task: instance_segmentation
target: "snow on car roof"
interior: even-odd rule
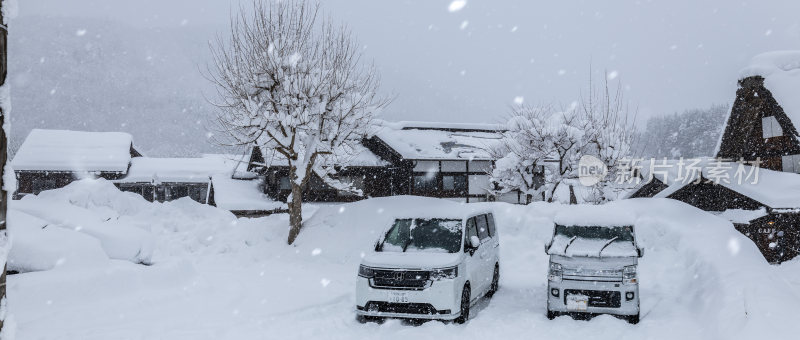
[[[11,163],[14,170],[33,171],[105,171],[126,173],[131,158],[132,138],[131,134],[120,132],[94,132],[59,130],[33,129],[20,147]]]
[[[599,226],[603,227],[626,226],[633,226],[637,216],[629,212],[620,210],[612,214],[608,214],[608,206],[604,205],[569,205],[569,209],[562,209],[554,216],[553,220],[555,224],[570,226]]]
[[[740,80],[752,76],[760,76],[764,78],[764,86],[771,92],[773,96],[793,123],[796,128],[800,129],[800,96],[798,96],[798,89],[800,89],[800,51],[774,51],[757,55],[752,58],[750,65],[740,72]]]
[[[404,158],[409,159],[434,160],[493,160],[487,149],[499,141],[501,136],[497,131],[501,128],[495,124],[467,124],[420,122],[401,122],[397,123],[385,123],[375,135]]]

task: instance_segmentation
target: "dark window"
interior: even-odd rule
[[[172,186],[168,189],[170,189],[170,200],[173,200],[184,197],[189,196],[189,192],[188,187],[184,186]]]
[[[189,192],[188,196],[194,200],[200,203],[208,203],[206,202],[207,190],[207,186],[193,186],[188,189],[190,191]]]
[[[462,192],[466,191],[467,179],[466,175],[445,175],[442,177],[443,191],[451,191]]]
[[[124,192],[131,192],[136,193],[140,195],[142,195],[142,187],[140,186],[121,186],[119,189]]]
[[[486,219],[486,215],[479,215],[475,217],[477,224],[478,235],[481,240],[485,240],[485,239],[489,238],[489,230],[488,225]]]
[[[414,191],[417,193],[427,193],[439,190],[438,189],[438,185],[436,176],[432,174],[425,174],[421,175],[414,175]]]
[[[376,250],[378,251],[397,252],[445,252],[454,253],[460,250],[462,234],[462,220],[450,219],[397,219],[392,227],[387,233],[384,239]]]
[[[473,218],[468,219],[466,226],[466,239],[465,244],[470,244],[470,240],[472,236],[478,236],[478,234],[476,226],[476,221],[475,217],[471,217]]]
[[[290,181],[288,176],[281,176],[278,181],[278,188],[281,190],[291,190]]]
[[[488,224],[489,228],[489,233],[491,237],[495,237],[496,235],[496,230],[495,221],[493,216],[494,215],[490,213],[488,214],[487,215]]]
[[[154,195],[155,188],[152,186],[148,185],[143,188],[143,197],[147,200],[151,202],[155,201],[154,200],[155,194]]]
[[[555,230],[555,236],[561,236],[567,239],[574,237],[586,239],[612,240],[619,241],[625,241],[630,242],[634,241],[633,228],[632,226],[572,226],[556,225]]]
[[[33,193],[36,194],[40,193],[42,191],[56,189],[57,187],[57,181],[54,179],[35,179],[33,183]]]
[[[161,187],[157,187],[155,188],[156,194],[155,200],[156,200],[159,202],[164,202],[166,199],[166,194],[167,188],[162,186]]]

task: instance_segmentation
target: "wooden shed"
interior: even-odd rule
[[[17,151],[11,164],[19,184],[13,198],[18,199],[27,194],[37,194],[42,191],[64,187],[75,180],[83,178],[103,178],[111,180],[119,179],[127,175],[131,160],[142,156],[134,147],[131,134],[119,132],[97,132],[33,129]]]

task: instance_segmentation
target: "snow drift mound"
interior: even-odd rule
[[[7,267],[8,271],[24,272],[48,270],[58,267],[91,266],[109,260],[98,240],[90,236],[50,225],[48,222],[16,210],[9,210],[9,218],[13,243],[8,258]]]
[[[49,253],[51,257],[82,257],[76,253],[86,254],[91,247],[86,245],[87,239],[79,235],[87,236],[99,243],[108,258],[126,260],[136,263],[150,263],[153,251],[154,239],[148,231],[120,221],[121,215],[143,211],[150,204],[140,196],[132,193],[121,192],[111,183],[103,179],[95,180],[87,180],[75,181],[62,189],[45,191],[37,195],[29,195],[18,201],[13,200],[10,207],[13,211],[9,225],[16,244],[12,245],[12,257],[8,262],[23,263],[30,262],[18,256],[29,251],[29,255],[39,254],[44,257],[23,266],[16,269],[25,270],[42,270],[50,267],[42,263],[52,261],[45,254]],[[60,237],[65,238],[58,247],[52,247],[51,243]],[[43,247],[51,250],[42,252]],[[37,227],[43,230],[34,232]]]

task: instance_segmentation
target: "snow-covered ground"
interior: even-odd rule
[[[14,244],[8,265],[27,272],[9,276],[9,306],[18,339],[367,339],[533,338],[546,339],[727,339],[790,338],[800,333],[797,308],[800,303],[800,259],[777,266],[768,265],[751,242],[734,230],[730,222],[675,201],[656,199],[622,201],[602,206],[570,206],[540,203],[524,206],[484,202],[473,206],[493,209],[501,236],[501,287],[493,299],[481,301],[465,326],[430,321],[418,326],[392,319],[384,324],[358,324],[354,318],[354,285],[359,261],[394,215],[430,204],[433,199],[414,197],[379,198],[341,205],[310,205],[305,207],[306,225],[294,246],[286,245],[288,217],[283,214],[254,219],[238,219],[228,212],[185,199],[164,203],[150,203],[133,194],[120,192],[106,181],[81,181],[64,188],[13,203],[9,224]],[[551,234],[553,218],[560,214],[583,215],[624,213],[634,215],[641,244],[647,252],[640,262],[642,321],[636,326],[606,315],[585,322],[563,317],[550,321],[545,316],[547,258],[542,247]]]

